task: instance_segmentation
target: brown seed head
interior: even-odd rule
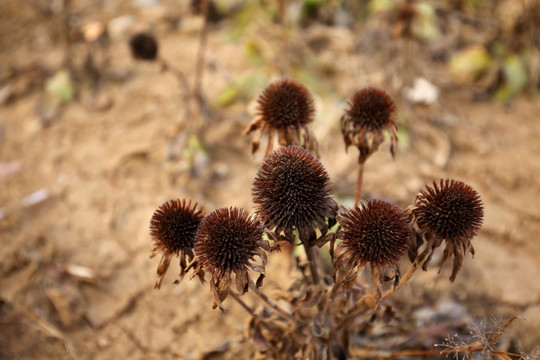
[[[416,199],[412,213],[419,231],[428,239],[435,238],[452,242],[467,242],[479,233],[483,220],[483,205],[479,195],[472,187],[460,181],[448,179],[444,180],[441,179],[439,185],[434,181],[433,187],[426,186],[426,190],[420,192]]]
[[[205,271],[225,275],[229,275],[233,272],[241,272],[246,270],[254,256],[258,254],[261,245],[263,228],[258,219],[251,219],[246,211],[238,208],[221,208],[207,215],[202,222],[197,233],[195,242],[194,251]]]
[[[346,148],[352,145],[356,146],[360,152],[359,162],[363,164],[370,155],[375,152],[384,140],[384,130],[388,131],[391,139],[391,153],[394,157],[397,150],[397,125],[395,121],[396,105],[389,93],[382,89],[372,87],[368,87],[358,91],[354,94],[349,102],[349,108],[345,110],[345,114],[341,117],[341,128]]]
[[[337,206],[331,196],[333,189],[329,176],[323,166],[311,153],[299,146],[279,147],[266,158],[258,172],[253,184],[252,193],[256,213],[266,226],[271,229],[276,228],[277,233],[290,231],[294,228],[302,232],[307,232],[315,226],[324,226],[325,218],[336,218]]]
[[[360,208],[356,207],[347,211],[340,217],[339,221],[342,228],[343,245],[355,260],[356,265],[368,263],[373,267],[383,268],[388,267],[397,268],[401,258],[406,252],[412,232],[406,215],[399,207],[389,202],[378,200],[371,200]]]
[[[258,113],[261,119],[272,128],[280,130],[290,127],[294,127],[299,128],[313,121],[314,111],[314,107],[313,100],[309,92],[302,84],[295,80],[289,79],[282,79],[271,84],[264,90],[258,101]]]
[[[394,118],[396,110],[396,106],[394,100],[388,92],[382,89],[374,87],[366,87],[356,92],[353,96],[349,103],[349,108],[345,111],[349,121],[353,123],[355,127],[365,129],[368,131],[379,131],[383,130],[389,126],[395,124]]]
[[[197,208],[197,203],[192,204],[191,201],[181,200],[178,199],[169,201],[161,205],[155,212],[152,217],[150,224],[150,231],[156,250],[164,254],[173,254],[178,255],[181,250],[189,250],[193,248],[196,231],[200,223],[204,216],[202,210]]]
[[[129,43],[130,49],[133,57],[137,60],[153,61],[157,58],[158,48],[157,40],[153,35],[146,33],[139,33],[134,35],[130,38]]]
[[[474,249],[470,241],[479,231],[483,221],[483,207],[479,194],[471,187],[460,181],[448,179],[441,179],[439,183],[434,182],[432,187],[426,186],[426,190],[420,192],[417,196],[414,204],[409,207],[407,211],[415,232],[409,251],[409,256],[411,260],[422,264],[422,268],[426,270],[436,249],[445,241],[445,247],[440,268],[440,272],[446,261],[453,257],[453,269],[449,281],[454,281],[463,264],[465,255],[470,251],[474,256]],[[427,243],[423,251],[418,255],[418,251],[425,241]]]

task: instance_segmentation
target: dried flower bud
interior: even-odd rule
[[[162,280],[168,268],[172,255],[180,256],[180,280],[188,269],[188,261],[193,260],[193,248],[195,236],[198,226],[204,216],[203,211],[197,208],[197,203],[186,202],[186,200],[171,200],[161,205],[153,214],[150,224],[150,232],[154,243],[151,258],[161,252],[162,256],[157,272],[158,276],[155,284],[155,288],[160,288]]]
[[[152,35],[147,33],[140,33],[133,35],[130,39],[129,44],[132,55],[136,60],[154,61],[157,57],[158,51],[158,46],[156,38]]]
[[[376,285],[378,298],[381,296],[381,276],[386,268],[392,269],[395,274],[399,274],[399,265],[401,257],[406,253],[412,232],[406,215],[399,207],[389,202],[378,200],[370,200],[360,208],[356,207],[347,211],[340,216],[338,220],[342,228],[339,235],[343,240],[336,248],[335,273],[342,279],[347,279],[345,288],[352,286],[357,275],[368,262],[372,272],[372,281]]]
[[[446,240],[446,244],[441,267],[454,254],[454,265],[450,280],[453,282],[462,265],[464,256],[469,250],[474,256],[474,249],[471,244],[471,239],[477,235],[482,225],[484,212],[482,202],[478,193],[470,186],[460,181],[448,179],[441,179],[439,183],[433,182],[433,187],[426,186],[426,190],[420,192],[417,196],[415,202],[407,211],[417,235],[413,244],[410,255],[412,260],[416,257],[418,249],[426,240],[426,249],[417,258],[418,262],[424,261],[423,265],[424,271],[430,262],[434,249],[440,246]]]
[[[397,125],[395,121],[396,106],[394,101],[390,94],[382,89],[372,87],[368,87],[358,91],[354,94],[349,102],[349,108],[345,110],[345,114],[341,117],[341,128],[345,143],[347,148],[351,145],[357,146],[360,152],[359,162],[364,163],[369,156],[378,149],[379,145],[384,141],[384,130],[389,131],[391,138],[391,150],[392,156],[395,156],[397,145]]]
[[[308,90],[300,83],[291,79],[283,79],[273,83],[266,88],[258,100],[258,116],[248,127],[245,131],[246,135],[255,130],[258,130],[252,142],[252,153],[256,152],[260,144],[260,138],[263,132],[268,133],[269,141],[265,158],[271,151],[273,146],[274,132],[278,132],[278,138],[280,145],[302,145],[310,151],[317,151],[317,144],[315,139],[308,126],[313,120],[315,110],[313,100]]]
[[[248,290],[250,279],[248,270],[251,269],[260,273],[264,274],[267,257],[264,249],[268,244],[262,239],[263,227],[257,219],[250,218],[248,213],[244,210],[236,208],[221,208],[207,215],[200,225],[196,236],[194,250],[203,269],[211,274],[210,284],[214,300],[214,308],[218,306],[223,309],[221,302],[228,296],[234,272],[236,279],[236,288],[239,294],[243,294]],[[261,258],[262,264],[255,263],[254,256]]]
[[[289,146],[279,148],[272,152],[263,163],[257,174],[252,187],[253,200],[257,214],[267,228],[274,229],[277,234],[284,233],[289,240],[292,238],[293,229],[297,229],[302,242],[307,243],[314,241],[316,226],[325,233],[327,226],[325,218],[335,219],[337,211],[337,205],[331,197],[333,189],[329,176],[321,163],[305,149],[299,146]]]

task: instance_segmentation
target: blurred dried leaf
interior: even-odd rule
[[[465,48],[455,54],[451,59],[449,64],[450,70],[453,73],[462,80],[468,82],[472,82],[477,79],[479,75],[480,75],[488,69],[492,62],[492,60],[489,54],[483,45],[472,45]]]

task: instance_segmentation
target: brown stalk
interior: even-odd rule
[[[202,85],[204,72],[205,58],[205,53],[207,41],[208,29],[208,16],[209,6],[210,0],[201,0],[202,6],[203,25],[200,31],[199,36],[199,44],[196,63],[194,88],[193,92],[195,96],[198,105],[200,113],[204,115],[204,101],[202,93]]]
[[[296,318],[291,314],[282,308],[278,305],[271,299],[261,290],[257,286],[250,278],[249,285],[253,292],[258,296],[269,306],[279,315],[285,319],[297,324],[301,325],[305,325],[304,322]]]
[[[183,89],[184,97],[184,102],[186,110],[186,118],[191,118],[190,94],[189,84],[187,82],[185,74],[179,69],[173,66],[168,62],[161,58],[158,59],[158,60],[161,67],[162,71],[166,71],[171,73],[178,81],[180,85]]]
[[[233,299],[237,301],[239,305],[251,315],[259,321],[260,321],[261,325],[265,327],[268,330],[272,330],[268,324],[254,312],[254,310],[250,307],[234,292],[230,289],[229,288],[229,293]]]
[[[358,206],[360,202],[361,198],[363,181],[364,168],[364,164],[363,162],[359,162],[358,176],[356,185],[355,200],[355,206]]]

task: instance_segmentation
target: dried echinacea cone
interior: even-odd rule
[[[441,179],[438,184],[433,181],[433,187],[428,186],[418,194],[414,203],[406,210],[415,232],[409,253],[410,260],[421,264],[426,271],[435,249],[445,241],[446,245],[444,250],[441,268],[450,257],[454,256],[453,267],[450,281],[454,281],[457,274],[461,268],[465,254],[470,251],[474,256],[474,249],[470,240],[477,235],[482,225],[484,213],[483,205],[479,194],[470,186],[461,181],[450,179]],[[418,255],[418,249],[426,242],[424,250]]]
[[[306,87],[297,81],[290,79],[282,79],[271,84],[265,89],[258,99],[257,118],[251,122],[244,132],[246,135],[256,130],[255,135],[252,140],[252,153],[256,152],[260,145],[260,140],[263,133],[266,133],[268,137],[268,143],[265,155],[265,159],[273,149],[274,137],[274,133],[278,133],[278,141],[280,145],[300,145],[317,155],[317,142],[309,127],[309,123],[313,122],[315,110],[313,99]]]
[[[348,289],[352,287],[359,273],[364,269],[365,265],[369,263],[371,270],[371,279],[377,290],[376,299],[380,301],[382,292],[382,278],[387,270],[393,272],[393,277],[397,280],[399,276],[399,265],[401,257],[406,253],[412,232],[407,216],[399,207],[389,202],[378,200],[371,200],[361,206],[346,211],[338,217],[340,228],[338,236],[342,240],[336,247],[334,262],[334,278],[337,284],[342,284],[343,289]]]
[[[245,210],[231,207],[218,209],[206,216],[201,223],[196,236],[194,250],[202,268],[207,272],[211,274],[210,285],[214,301],[213,308],[218,307],[223,310],[222,302],[226,299],[233,281],[233,274],[238,295],[245,294],[252,282],[250,278],[249,269],[261,274],[256,282],[258,286],[262,285],[267,259],[265,251],[268,247],[267,242],[262,239],[263,229],[262,225],[257,218],[251,218]],[[255,262],[255,256],[260,258],[260,262]]]
[[[129,43],[130,49],[133,57],[137,60],[149,61],[153,61],[157,59],[158,53],[158,44],[156,38],[152,34],[146,33],[137,33],[130,38]]]
[[[335,225],[338,206],[331,196],[333,192],[333,186],[323,165],[309,152],[301,146],[284,146],[275,150],[265,159],[258,172],[253,184],[252,193],[256,214],[264,224],[270,237],[275,241],[285,240],[291,243],[295,241],[294,230],[298,231],[298,236],[305,249],[314,285],[320,283],[317,255],[314,245],[321,246],[328,240],[327,232],[329,227]],[[316,229],[321,231],[321,236],[317,236]]]
[[[283,146],[273,151],[262,164],[253,183],[252,190],[252,196],[257,215],[268,229],[272,229],[278,235],[283,234],[287,240],[292,242],[294,238],[293,231],[297,229],[301,242],[312,246],[316,239],[316,228],[326,235],[328,227],[334,225],[338,206],[331,196],[333,192],[333,185],[322,163],[309,152],[301,146]],[[329,225],[325,220],[329,219]]]
[[[341,119],[341,128],[345,144],[347,149],[350,145],[356,146],[359,150],[359,170],[355,200],[356,205],[360,203],[364,164],[370,155],[373,154],[384,140],[384,133],[386,130],[390,134],[391,142],[390,150],[393,157],[395,156],[397,148],[397,125],[395,121],[396,105],[393,99],[389,93],[382,89],[374,87],[366,87],[356,92],[349,101],[349,105]]]
[[[203,211],[197,207],[197,203],[191,203],[191,201],[181,200],[171,200],[161,205],[153,214],[150,224],[150,231],[154,246],[150,256],[151,258],[161,253],[162,255],[157,271],[158,276],[155,283],[155,288],[160,288],[162,280],[168,268],[173,255],[180,257],[180,282],[188,270],[197,268],[196,260],[194,258],[193,248],[196,231],[204,215]],[[194,275],[198,274],[203,281],[203,273],[199,271],[195,271]]]

